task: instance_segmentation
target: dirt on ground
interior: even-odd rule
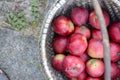
[[[40,30],[41,29],[42,21],[44,17],[46,4],[47,4],[47,0],[8,0],[0,0],[0,68],[5,71],[10,79],[11,80],[44,80],[43,76],[41,71],[39,57],[40,59],[39,52],[39,46],[38,42]]]

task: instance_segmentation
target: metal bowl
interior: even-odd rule
[[[42,66],[42,71],[44,75],[45,79],[46,80],[66,80],[66,77],[62,74],[58,72],[54,69],[53,68],[51,64],[52,57],[54,56],[54,52],[52,48],[52,45],[51,44],[53,39],[55,35],[53,31],[51,23],[52,23],[53,19],[54,18],[58,16],[59,15],[64,15],[69,16],[68,12],[69,13],[71,9],[71,8],[77,6],[81,6],[87,8],[89,10],[93,9],[93,6],[91,0],[56,0],[52,5],[49,9],[46,10],[48,10],[44,18],[43,24],[41,29],[40,36],[40,41],[39,45],[40,49],[40,53],[41,61],[40,59]],[[105,9],[109,14],[110,16],[111,22],[117,21],[119,20],[120,22],[120,1],[118,0],[99,0],[101,7]]]

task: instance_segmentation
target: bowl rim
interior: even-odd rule
[[[54,80],[54,78],[52,76],[50,71],[49,70],[49,69],[47,62],[46,55],[45,42],[46,44],[45,40],[46,42],[47,33],[49,26],[51,23],[51,21],[56,13],[59,9],[61,7],[66,3],[66,0],[56,0],[55,4],[54,2],[53,4],[49,9],[47,13],[45,14],[42,26],[41,27],[40,36],[39,40],[39,44],[40,54],[41,52],[40,56],[42,57],[41,62],[42,69],[45,71],[45,76],[46,74],[45,78],[48,78],[50,80]]]

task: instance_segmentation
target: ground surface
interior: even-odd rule
[[[8,11],[7,12],[11,11],[15,9],[19,8],[23,9],[26,15],[28,21],[31,21],[32,19],[30,14],[30,4],[29,4],[31,0],[0,0],[0,35],[0,68],[5,71],[8,75],[10,79],[11,80],[44,80],[42,73],[40,69],[39,52],[38,42],[39,34],[40,29],[43,17],[46,4],[46,0],[39,0],[39,25],[34,27],[30,26],[26,27],[27,28],[20,30],[22,31],[18,31],[12,28],[10,24],[6,23],[5,13],[7,7]],[[5,3],[7,5],[2,5]]]

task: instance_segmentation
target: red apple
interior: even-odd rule
[[[77,78],[69,78],[66,80],[77,80]]]
[[[120,34],[119,36],[120,32],[120,22],[116,22],[112,23],[112,24],[109,29],[109,35],[112,40],[116,42],[120,43]]]
[[[89,44],[87,50],[89,56],[93,58],[103,58],[104,54],[103,53],[103,45],[101,40],[97,39],[91,39],[89,42]]]
[[[89,28],[88,28],[85,26],[80,26],[82,27],[77,26],[76,28],[75,26],[75,30],[74,33],[79,33],[86,37],[88,40],[90,37],[90,32]]]
[[[110,50],[111,60],[112,62],[116,62],[120,60],[120,51],[119,47],[120,47],[117,43],[111,42],[110,43]]]
[[[61,16],[57,17],[55,20],[54,18],[53,24],[53,28],[56,33],[63,36],[66,36],[70,34],[74,31],[74,26],[71,20],[68,18],[64,16]]]
[[[85,62],[90,59],[89,58],[89,57],[87,53],[82,53],[84,54],[80,55],[80,58]]]
[[[95,10],[94,10],[90,12],[89,21],[89,22],[92,26],[93,27],[97,29],[100,29],[100,26],[97,15],[96,14]],[[102,10],[105,22],[107,28],[108,24],[109,26],[110,20],[108,13],[104,10]]]
[[[87,76],[87,74],[84,70],[77,78],[77,80],[86,80]]]
[[[68,80],[86,80],[87,76],[87,74],[84,70],[79,76],[76,77],[78,78],[68,78]]]
[[[69,55],[67,56],[66,56],[63,62],[63,70],[65,75],[70,78],[76,77],[85,69],[85,65],[83,61],[79,58],[75,56]]]
[[[87,61],[86,64],[86,70],[88,74],[92,77],[99,77],[103,75],[104,71],[104,64],[102,60],[96,59],[91,59]]]
[[[58,54],[54,56],[52,60],[52,64],[54,68],[58,71],[62,72],[63,70],[63,61],[65,57],[65,55],[63,54]]]
[[[67,45],[67,38],[66,37],[58,36],[60,37],[56,37],[54,40],[52,46],[53,44],[53,48],[56,53],[64,53],[66,51]]]
[[[113,80],[120,76],[120,69],[117,64],[113,63],[111,63],[111,79]]]
[[[88,9],[86,9],[82,7],[77,7],[73,8],[71,12],[71,16],[72,20],[74,23],[75,24],[78,26],[79,26],[83,25],[87,23],[89,14],[87,10]]]
[[[76,34],[72,34],[69,39],[68,44],[68,50],[70,53],[71,54],[77,56],[79,56],[83,54],[87,47],[87,41],[85,37],[79,33],[74,33]]]
[[[104,79],[98,78],[89,77],[85,80],[102,80]]]
[[[97,39],[103,40],[102,39],[102,34],[100,30],[94,29],[92,32],[92,38]]]

